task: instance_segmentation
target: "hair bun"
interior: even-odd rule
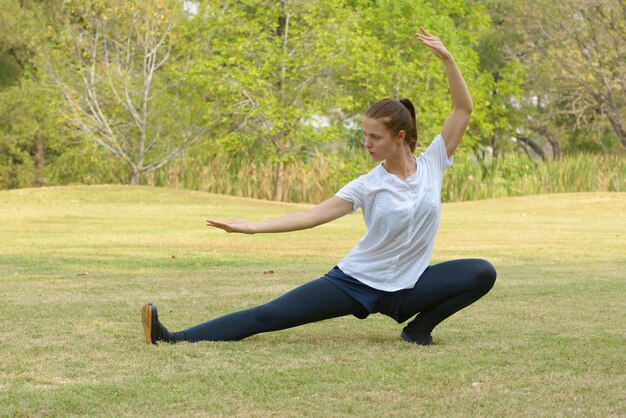
[[[410,100],[406,98],[403,98],[398,101],[402,104],[408,109],[413,119],[415,119],[415,110],[414,106]]]

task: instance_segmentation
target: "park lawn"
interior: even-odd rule
[[[175,416],[191,415],[292,416],[626,416],[626,193],[557,194],[444,204],[432,263],[463,257],[485,258],[493,263],[499,273],[495,288],[483,299],[444,322],[433,333],[436,346],[420,347],[399,340],[400,325],[382,315],[371,315],[367,320],[345,317],[252,337],[242,341],[150,346],[145,344],[139,315],[141,304],[151,299],[159,308],[160,319],[174,331],[234,310],[255,306],[325,273],[353,247],[365,230],[360,213],[308,231],[287,234],[233,235],[205,227],[205,218],[260,220],[311,206],[268,202],[182,190],[117,186],[78,186],[0,191],[0,416],[84,415]]]

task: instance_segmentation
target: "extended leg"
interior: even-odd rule
[[[496,271],[490,263],[481,259],[464,259],[450,261],[430,266],[426,270],[422,275],[414,288],[405,295],[401,303],[400,312],[402,318],[409,318],[417,313],[417,317],[404,328],[402,336],[405,340],[414,340],[414,342],[427,344],[432,341],[430,334],[434,327],[453,314],[475,302],[487,293],[495,283]]]
[[[239,340],[258,333],[280,330],[304,324],[351,314],[355,312],[360,308],[360,304],[346,293],[325,279],[320,278],[299,287],[266,304],[253,308],[232,313],[203,323],[183,331],[186,340],[193,342],[200,341],[222,341]]]

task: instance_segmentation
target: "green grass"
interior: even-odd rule
[[[434,332],[435,347],[417,347],[399,340],[400,326],[386,316],[374,315],[364,321],[349,316],[233,342],[146,346],[138,315],[143,301],[154,300],[165,325],[176,330],[234,310],[255,306],[325,273],[355,244],[365,229],[358,214],[312,230],[285,234],[242,236],[204,227],[206,217],[260,219],[308,207],[177,190],[116,186],[98,186],[0,191],[0,416],[126,415],[131,416],[207,415],[282,416],[624,416],[626,412],[626,304],[626,193],[557,194],[444,204],[433,263],[466,256],[488,258],[498,269],[498,282],[486,297],[442,323]]]

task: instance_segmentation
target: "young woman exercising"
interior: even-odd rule
[[[274,233],[307,229],[329,222],[361,208],[368,231],[350,253],[323,277],[303,285],[266,304],[213,319],[180,332],[170,332],[159,321],[156,306],[150,303],[143,305],[141,314],[146,343],[190,341],[224,341],[239,340],[255,334],[283,329],[345,315],[353,315],[362,319],[373,313],[382,313],[402,323],[415,316],[404,328],[400,335],[404,341],[421,345],[432,345],[432,329],[448,317],[478,300],[493,287],[497,273],[490,263],[481,259],[461,259],[430,265],[435,236],[440,220],[440,196],[444,172],[453,162],[452,156],[468,124],[474,106],[466,85],[453,57],[437,37],[420,27],[421,33],[415,34],[444,64],[448,79],[453,108],[440,133],[419,157],[413,157],[416,141],[415,106],[407,99],[397,100],[385,99],[375,103],[365,113],[362,124],[365,137],[365,149],[374,161],[382,162],[368,173],[348,183],[332,197],[311,209],[256,223],[241,220],[232,222],[207,220],[207,226],[220,228],[230,233]]]

